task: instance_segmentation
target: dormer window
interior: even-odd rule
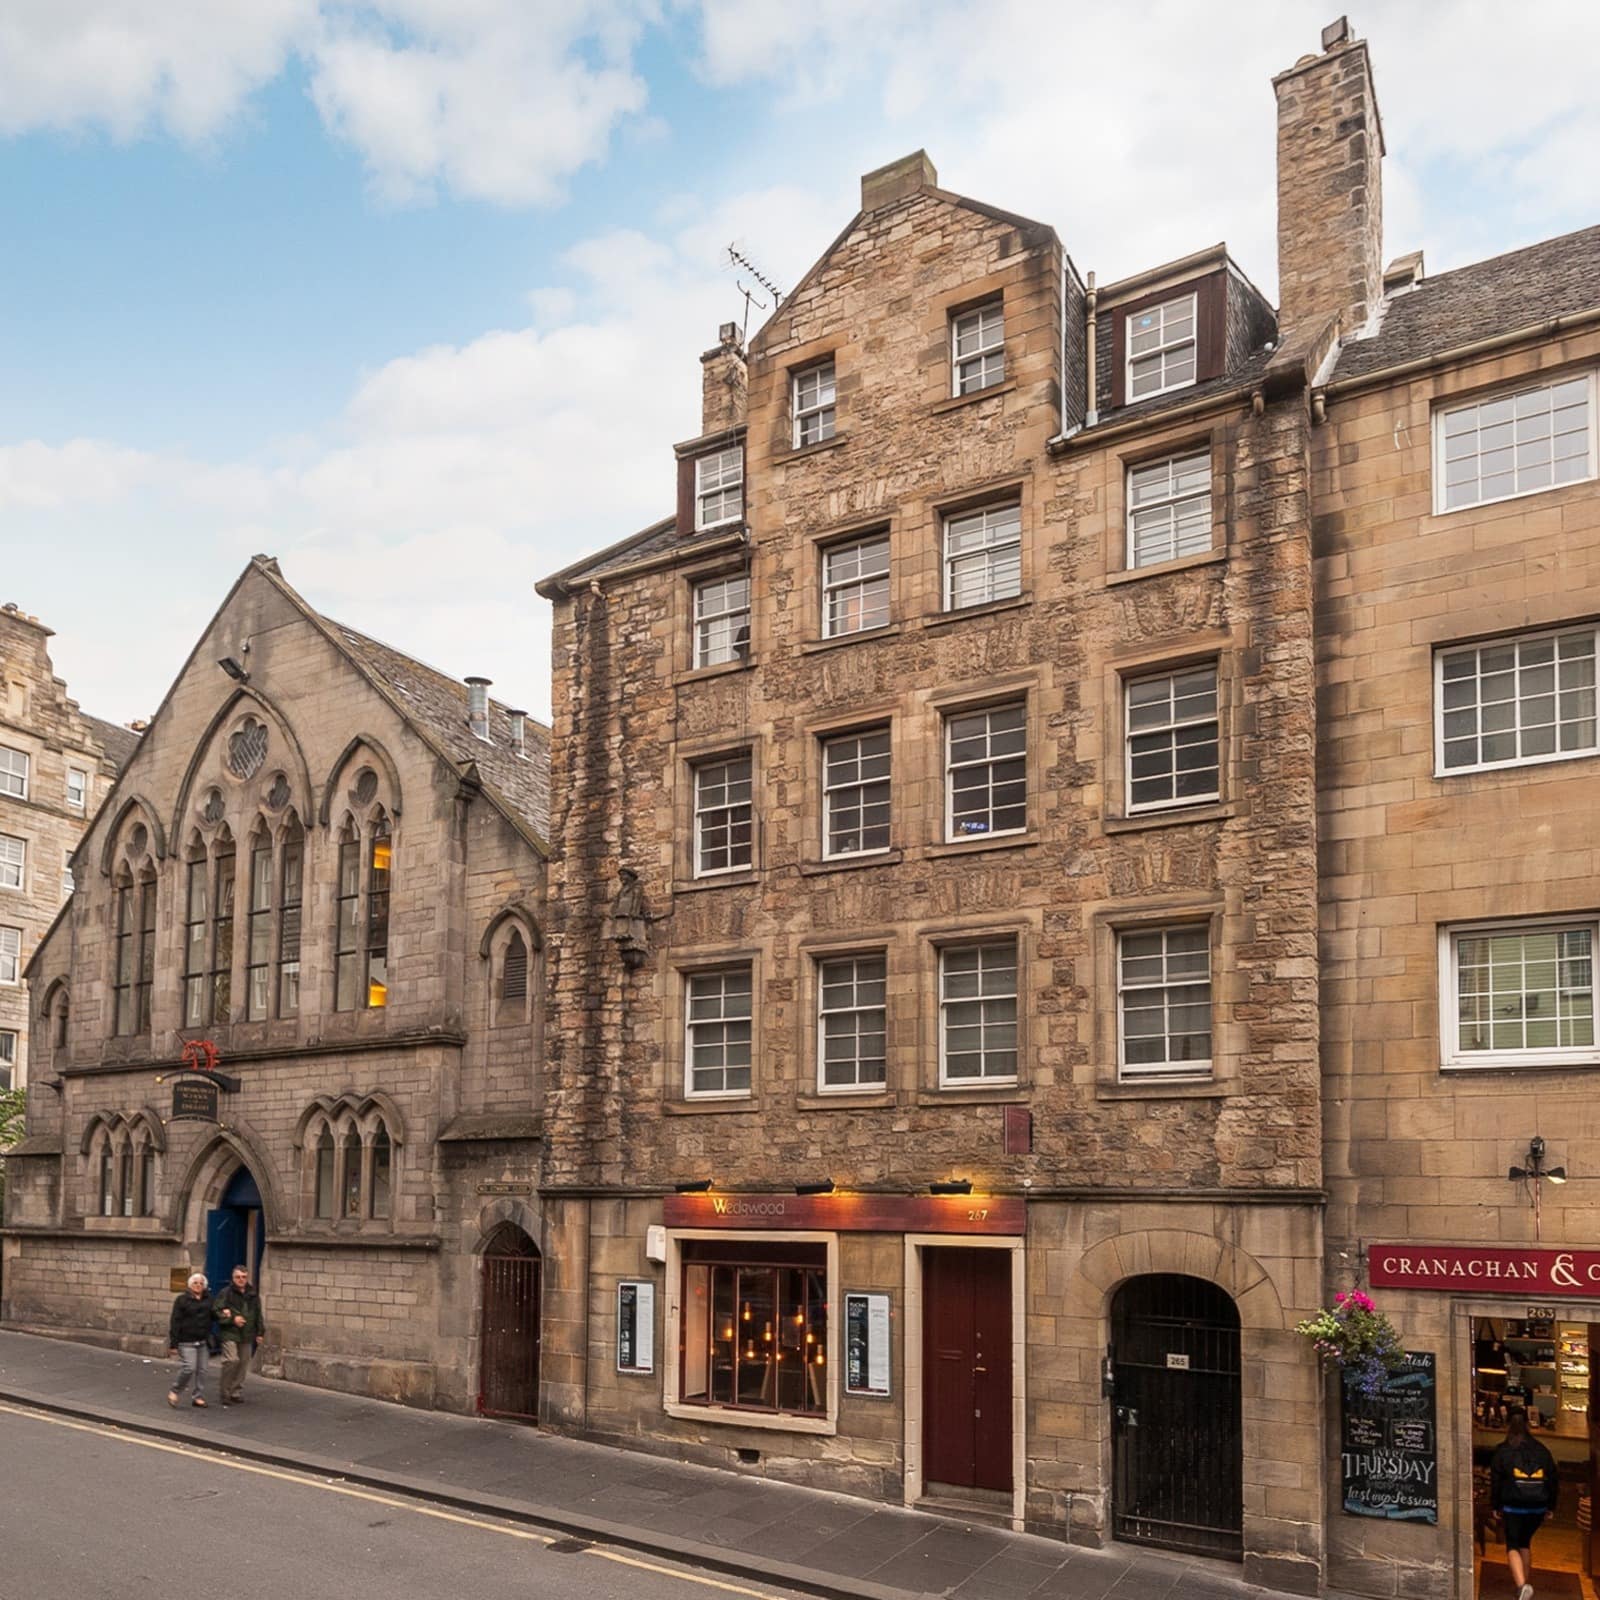
[[[1126,396],[1130,403],[1193,384],[1197,373],[1197,295],[1191,292],[1129,314],[1126,321]]]
[[[794,419],[794,446],[798,448],[826,441],[834,436],[836,421],[836,390],[834,361],[830,360],[795,375],[793,379],[792,406]]]
[[[695,531],[702,531],[740,521],[743,515],[743,449],[736,445],[697,459],[695,463]]]
[[[1005,376],[1003,307],[1001,301],[994,301],[952,318],[951,329],[953,392],[955,396],[970,394],[1001,383]]]

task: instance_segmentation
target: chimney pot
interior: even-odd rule
[[[522,709],[510,709],[507,713],[510,724],[511,752],[518,757],[525,757],[525,724],[527,713]]]
[[[487,690],[493,680],[478,675],[465,678],[468,689],[469,726],[473,736],[484,742],[490,742]]]
[[[1321,33],[1321,45],[1324,52],[1331,50],[1334,46],[1348,43],[1352,36],[1351,26],[1347,15],[1342,15],[1324,28]]]

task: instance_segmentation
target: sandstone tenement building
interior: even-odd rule
[[[138,732],[83,713],[54,672],[46,644],[53,631],[12,603],[0,606],[0,1088],[26,1084],[30,1043],[29,1009],[24,973],[37,945],[73,890],[73,853],[90,819],[139,742]]]

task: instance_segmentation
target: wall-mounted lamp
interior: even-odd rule
[[[935,1195],[969,1195],[972,1191],[972,1181],[968,1179],[953,1179],[929,1183],[929,1193]]]
[[[814,1181],[797,1183],[793,1187],[797,1196],[808,1196],[830,1194],[835,1191],[835,1181],[829,1177]]]
[[[1541,1238],[1542,1211],[1542,1190],[1544,1182],[1563,1184],[1568,1180],[1565,1166],[1545,1167],[1546,1144],[1541,1136],[1534,1136],[1531,1140],[1523,1165],[1513,1165],[1508,1170],[1508,1180],[1526,1182],[1531,1192],[1531,1202],[1534,1208],[1536,1241]]]
[[[248,681],[249,673],[240,663],[237,659],[231,656],[226,656],[219,659],[217,663],[229,678],[241,683]]]
[[[713,1186],[713,1180],[709,1178],[679,1182],[675,1186],[675,1191],[680,1194],[698,1194],[708,1192]]]

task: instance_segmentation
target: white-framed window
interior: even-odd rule
[[[886,1002],[886,957],[880,954],[828,957],[818,963],[819,1012],[818,1017],[819,1091],[831,1092],[881,1088],[886,1082],[887,1007]]]
[[[827,546],[822,552],[823,636],[836,637],[886,626],[890,617],[890,541],[887,532],[839,545]]]
[[[694,772],[695,876],[707,876],[750,868],[753,856],[752,758],[748,751],[696,765]]]
[[[1193,804],[1220,797],[1220,735],[1217,669],[1213,663],[1131,680],[1125,686],[1126,779],[1130,812]]]
[[[686,1094],[690,1097],[711,1097],[749,1094],[751,1086],[752,1042],[752,969],[748,964],[714,971],[688,974],[686,982]]]
[[[1445,1068],[1467,1068],[1598,1061],[1593,971],[1597,919],[1589,918],[1450,928],[1441,931],[1440,956],[1442,1058]]]
[[[1021,593],[1021,506],[1015,503],[944,518],[944,609],[953,610],[1014,597]]]
[[[15,986],[20,983],[21,928],[0,926],[0,985]]]
[[[1204,450],[1130,468],[1127,477],[1127,565],[1132,570],[1209,552],[1213,542],[1210,452]]]
[[[1437,514],[1514,497],[1593,478],[1597,474],[1595,374],[1591,372],[1458,406],[1437,409],[1434,418],[1435,510]]]
[[[887,726],[852,732],[825,740],[823,744],[823,854],[829,858],[878,852],[889,849],[891,833],[891,733]]]
[[[951,318],[952,379],[954,395],[959,396],[975,392],[1001,383],[1005,376],[1003,307],[1001,301],[996,300]]]
[[[19,1036],[17,1032],[12,1030],[0,1030],[0,1089],[10,1089],[14,1086],[18,1054]]]
[[[1023,832],[1027,825],[1026,706],[1020,701],[969,712],[954,713],[945,718],[946,839],[952,841],[974,837]]]
[[[792,409],[794,421],[794,443],[797,448],[821,442],[834,437],[836,422],[836,388],[834,363],[831,359],[794,375],[792,382]]]
[[[1575,629],[1518,636],[1436,651],[1436,770],[1442,775],[1571,758],[1600,751],[1596,698],[1597,629],[1591,624]]]
[[[26,844],[22,838],[0,834],[0,888],[20,890],[24,883],[26,855]]]
[[[1209,1078],[1212,1068],[1212,1039],[1209,928],[1193,924],[1183,926],[1129,930],[1117,935],[1119,1079],[1126,1082],[1172,1081]]]
[[[696,529],[700,531],[740,521],[743,514],[743,447],[736,445],[699,458],[695,461]]]
[[[0,796],[7,796],[24,800],[28,797],[29,757],[26,752],[10,747],[0,745]]]
[[[1015,1081],[1018,1074],[1018,946],[1015,938],[974,945],[948,947],[940,951],[940,1072],[943,1085]]]
[[[86,770],[73,767],[67,769],[66,790],[66,800],[69,808],[82,811],[87,808],[89,788],[89,775]]]
[[[1126,357],[1126,399],[1130,403],[1194,384],[1197,368],[1197,297],[1192,291],[1125,317]]]
[[[64,899],[75,891],[75,879],[72,867],[72,850],[63,850],[61,892]]]
[[[694,664],[697,668],[748,659],[750,643],[750,576],[746,573],[702,581],[694,587],[695,637]]]

